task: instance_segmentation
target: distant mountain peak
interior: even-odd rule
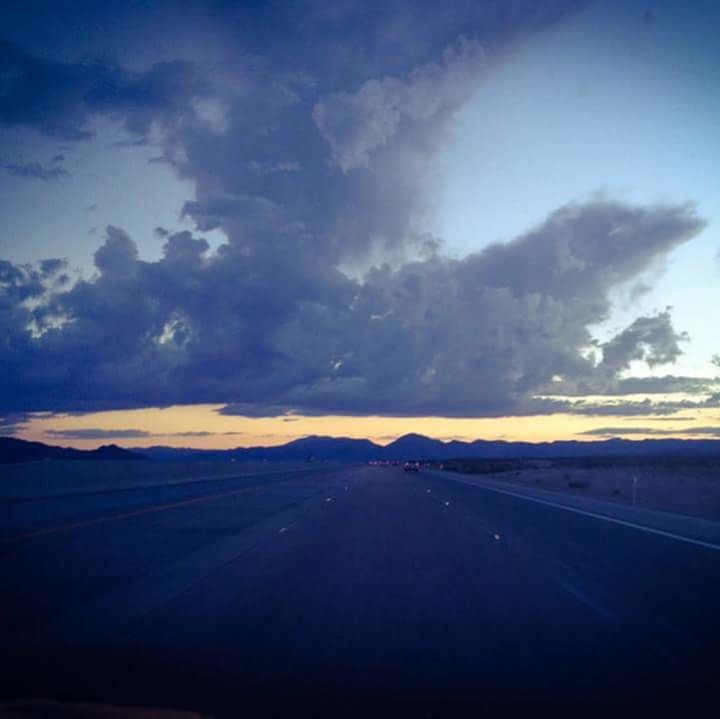
[[[412,443],[417,443],[421,444],[426,443],[439,444],[443,444],[441,440],[437,440],[418,433],[409,433],[399,437],[389,444],[394,445],[402,445]]]
[[[397,438],[393,443],[403,442],[412,440],[436,442],[441,441],[433,439],[421,434],[410,432],[412,433],[407,433]]]

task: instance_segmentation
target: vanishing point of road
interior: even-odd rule
[[[720,533],[716,525],[612,506],[428,471],[404,472],[398,467],[316,467],[264,476],[221,477],[177,485],[0,501],[0,567],[3,579],[0,643],[4,656],[0,698],[40,697],[186,709],[221,717],[330,716],[717,716],[720,694]]]

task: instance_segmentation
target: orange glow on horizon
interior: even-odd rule
[[[628,428],[650,427],[673,432],[663,436],[692,437],[692,427],[720,427],[720,421],[707,410],[694,410],[665,418],[594,416],[563,414],[489,418],[342,416],[335,415],[313,416],[291,415],[260,418],[222,415],[217,412],[224,405],[185,405],[171,407],[101,412],[79,415],[37,415],[16,435],[24,439],[87,449],[110,443],[126,447],[145,447],[156,445],[205,449],[227,449],[260,445],[274,446],[308,435],[340,436],[369,439],[379,444],[386,444],[403,435],[412,432],[443,440],[456,439],[468,441],[478,439],[537,442],[559,440],[599,440],[606,436],[582,434],[599,427]],[[105,436],[84,438],[72,435],[73,430],[105,430]],[[657,436],[650,434],[627,434],[628,438],[642,439]],[[135,430],[134,436],[112,435],[127,430]],[[70,432],[65,435],[56,432]]]

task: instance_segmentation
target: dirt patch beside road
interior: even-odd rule
[[[505,482],[591,497],[622,503],[663,510],[720,521],[720,462],[713,460],[689,460],[685,458],[634,459],[515,460],[501,461],[467,460],[447,461],[434,466],[464,473],[481,475]]]

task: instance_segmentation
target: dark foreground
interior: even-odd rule
[[[425,473],[404,473],[398,468],[359,467],[340,470],[320,469],[262,478],[222,479],[179,486],[2,503],[0,554],[3,583],[0,644],[4,656],[0,698],[39,697],[192,710],[217,716],[434,716],[716,716],[720,694],[720,551]]]

